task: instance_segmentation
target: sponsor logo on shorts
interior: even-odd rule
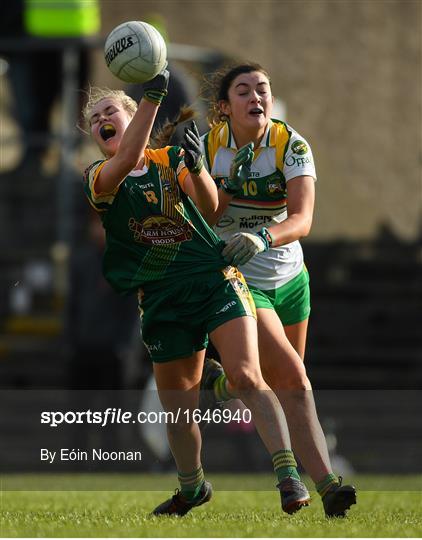
[[[236,305],[236,301],[231,301],[228,303],[215,313],[217,314],[224,313],[234,306]]]
[[[130,218],[128,224],[129,229],[133,232],[133,237],[136,242],[149,245],[164,245],[180,243],[192,239],[192,232],[187,223],[181,225],[170,218],[161,215],[150,216],[139,222],[134,218]]]
[[[156,341],[158,342],[151,344],[147,344],[145,341],[144,343],[147,349],[150,354],[154,352],[163,352],[164,350],[162,346],[162,342],[160,341]]]

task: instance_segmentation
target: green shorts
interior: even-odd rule
[[[141,293],[139,306],[141,310],[142,338],[153,362],[166,362],[170,360],[191,356],[194,352],[206,348],[208,341],[208,334],[227,321],[244,316],[252,316],[256,318],[255,306],[251,295],[242,274],[235,267],[228,267],[221,271],[203,275],[159,291]]]
[[[249,286],[250,291],[255,302],[256,308],[261,308],[274,309],[284,326],[286,326],[298,323],[308,318],[311,310],[310,301],[309,275],[305,267],[300,274],[279,288],[271,290],[263,290]]]

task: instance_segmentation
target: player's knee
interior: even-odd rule
[[[262,389],[263,385],[265,385],[264,381],[259,371],[253,369],[239,368],[231,372],[229,379],[231,384],[239,393]]]
[[[274,390],[295,390],[302,391],[311,390],[312,386],[305,369],[303,365],[293,366],[293,369],[284,369],[275,371],[263,370],[264,378],[269,385]]]
[[[289,377],[288,375],[284,384],[285,389],[292,390],[297,390],[304,391],[311,390],[312,388],[311,384],[309,379],[306,374],[293,374]]]

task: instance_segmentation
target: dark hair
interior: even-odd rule
[[[209,106],[208,115],[208,120],[211,126],[228,119],[221,111],[219,105],[219,101],[223,100],[228,101],[228,93],[231,85],[238,75],[246,73],[259,72],[265,75],[271,84],[269,75],[263,67],[257,63],[247,63],[228,66],[219,71],[216,72],[206,79],[205,84],[205,93],[208,93]]]
[[[256,72],[260,72],[267,76],[268,80],[269,77],[266,71],[259,64],[255,63],[247,63],[249,64],[244,64],[233,67],[222,76],[220,81],[217,99],[220,100],[228,100],[228,92],[231,85],[238,75],[246,73]]]

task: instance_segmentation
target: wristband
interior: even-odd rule
[[[260,231],[256,233],[264,242],[265,244],[265,251],[272,247],[273,239],[273,238],[269,230],[265,227],[263,227]]]
[[[193,174],[198,176],[201,172],[204,166],[202,156],[201,156],[197,163],[190,169],[188,167],[189,172]]]
[[[153,89],[149,90],[145,90],[143,97],[148,101],[149,101],[157,105],[160,105],[165,96],[166,96],[168,92],[166,89],[160,90]]]

